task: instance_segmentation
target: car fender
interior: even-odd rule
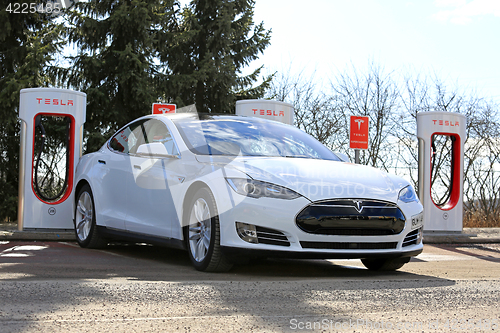
[[[213,168],[207,165],[202,172],[203,176],[200,176],[185,186],[181,197],[182,198],[182,204],[178,203],[176,207],[181,225],[178,232],[173,233],[173,237],[176,238],[183,239],[182,230],[187,224],[186,215],[189,211],[190,207],[188,207],[192,200],[194,195],[199,189],[204,187],[210,190],[214,197],[219,215],[232,208],[234,204],[232,196],[230,192],[232,190],[225,180],[226,177],[232,177],[247,178],[248,176],[240,171],[233,168]]]
[[[96,225],[102,225],[101,220],[99,216],[99,213],[101,210],[100,200],[98,199],[103,195],[99,189],[100,188],[96,182],[99,182],[98,177],[96,177],[97,170],[95,168],[97,161],[102,153],[96,152],[84,155],[80,160],[77,166],[75,174],[75,189],[72,212],[74,221],[75,217],[75,210],[78,192],[81,187],[87,182],[91,188],[94,199],[94,203],[96,216]]]

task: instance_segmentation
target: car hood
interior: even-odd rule
[[[356,164],[335,161],[299,158],[271,157],[238,157],[225,164],[225,167],[235,168],[256,180],[268,182],[283,186],[293,190],[312,201],[336,198],[363,198],[397,202],[399,191],[410,183],[401,178],[372,167]],[[212,159],[211,163],[217,163],[217,159]]]

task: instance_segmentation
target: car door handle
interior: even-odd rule
[[[141,166],[137,165],[134,165],[134,168],[140,170],[141,170]]]
[[[103,160],[98,160],[98,163],[106,165],[105,164],[107,163]]]

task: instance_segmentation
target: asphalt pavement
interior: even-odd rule
[[[424,243],[429,244],[453,244],[472,243],[476,244],[493,243],[500,243],[500,228],[464,228],[462,232],[424,232]],[[43,241],[75,241],[75,235],[73,230],[31,230],[19,231],[16,223],[0,223],[0,240],[20,240]]]

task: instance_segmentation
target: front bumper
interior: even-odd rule
[[[416,256],[422,252],[423,246],[418,249],[409,251],[376,252],[358,252],[356,253],[352,252],[348,253],[344,252],[306,251],[286,251],[273,249],[273,250],[250,248],[240,248],[223,246],[221,248],[224,254],[229,258],[235,260],[242,257],[248,257],[252,258],[256,257],[277,258],[306,259],[362,259],[399,258]]]
[[[410,233],[415,233],[415,229],[411,229],[411,217],[422,212],[422,207],[420,203],[401,204],[399,207],[406,217],[406,222],[402,231],[396,234],[386,235],[333,235],[308,233],[300,229],[296,223],[296,216],[312,202],[303,197],[292,200],[285,200],[269,198],[243,198],[229,189],[224,194],[218,193],[216,199],[218,204],[221,236],[221,246],[229,256],[242,256],[242,255],[271,257],[341,259],[384,258],[410,257],[415,256],[422,252],[423,246],[422,242],[409,243]],[[243,240],[238,234],[235,226],[236,222],[255,225],[261,229],[271,229],[286,237],[287,242],[250,243]]]

